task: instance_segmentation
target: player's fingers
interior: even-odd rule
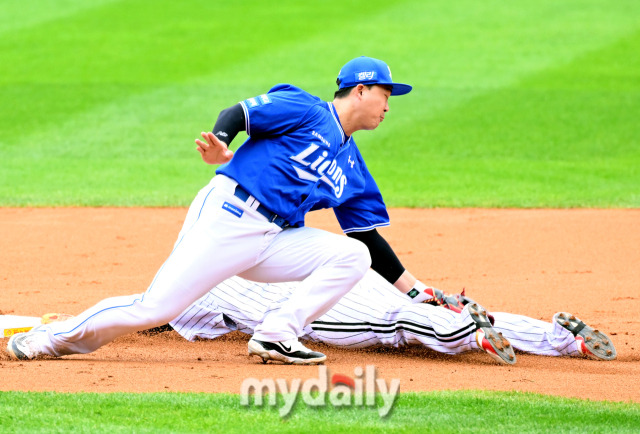
[[[226,148],[228,146],[227,145],[218,139],[212,132],[208,132],[207,135],[207,142],[214,146]]]
[[[215,137],[212,133],[206,132],[202,132],[201,135],[204,139],[209,145],[215,145]]]
[[[195,142],[198,146],[200,148],[204,150],[208,149],[210,146],[209,144],[198,139],[196,139]]]

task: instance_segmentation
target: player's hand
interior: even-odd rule
[[[227,144],[221,141],[211,132],[202,132],[201,134],[205,141],[204,142],[199,139],[195,140],[197,146],[197,150],[201,155],[203,161],[209,164],[223,164],[229,162],[233,156],[233,152],[229,150]]]

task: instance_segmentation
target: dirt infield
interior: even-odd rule
[[[452,389],[516,390],[590,399],[640,402],[640,344],[637,340],[640,336],[640,210],[419,210],[393,209],[391,227],[380,230],[398,252],[404,264],[422,280],[451,293],[466,288],[467,293],[490,310],[518,313],[549,321],[556,311],[570,311],[611,336],[618,351],[618,361],[600,362],[578,358],[556,358],[518,354],[518,363],[511,367],[498,366],[483,353],[470,353],[454,357],[441,355],[422,348],[345,350],[318,345],[313,348],[327,353],[329,372],[353,376],[355,368],[375,364],[379,378],[401,380],[401,392]],[[40,315],[49,312],[77,313],[105,297],[143,292],[171,249],[187,210],[183,209],[160,209],[63,208],[57,209],[0,209],[0,270],[0,311],[5,314]],[[243,378],[317,378],[318,368],[259,363],[246,355],[246,335],[233,334],[216,341],[188,343],[173,332],[153,337],[134,335],[123,337],[91,354],[25,362],[12,361],[0,350],[0,390],[128,392],[168,391],[239,392]],[[340,232],[331,211],[310,214],[308,225]]]

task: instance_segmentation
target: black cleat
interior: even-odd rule
[[[262,341],[252,338],[248,344],[248,351],[249,355],[256,355],[262,358],[264,364],[269,360],[274,360],[283,362],[287,364],[314,365],[321,364],[326,360],[326,356],[321,353],[312,351],[307,348],[296,339],[278,342],[268,342]]]

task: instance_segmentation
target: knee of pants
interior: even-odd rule
[[[362,278],[370,267],[372,262],[370,252],[365,244],[355,239],[347,238],[347,247],[343,249],[343,254],[353,265],[353,269],[359,275],[359,279]]]

